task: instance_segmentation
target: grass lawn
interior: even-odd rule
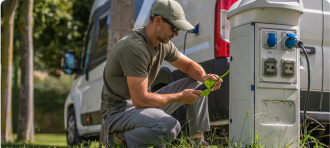
[[[66,138],[65,134],[35,134],[35,139],[33,143],[21,144],[23,143],[1,143],[1,148],[15,148],[19,147],[32,148],[49,148],[49,147],[53,148],[57,147],[56,148],[68,147],[67,145]],[[98,146],[98,141],[92,141],[91,144],[90,148],[97,148]],[[15,133],[13,138],[16,139],[16,135]]]
[[[61,146],[67,146],[66,139],[66,138],[65,134],[35,134],[35,140],[33,144],[40,145],[44,145]]]
[[[23,143],[1,143],[1,148],[42,148],[65,148],[69,147],[67,145],[66,138],[65,134],[35,134],[35,139],[33,143],[21,144]],[[89,148],[98,148],[99,143],[97,142],[99,141],[91,141],[91,144]],[[71,147],[74,148],[79,148],[83,146],[74,146],[76,147]],[[217,146],[210,146],[210,148],[217,148]],[[16,135],[15,133],[13,138],[16,139]]]

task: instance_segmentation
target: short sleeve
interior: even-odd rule
[[[171,42],[169,42],[166,47],[167,47],[167,50],[165,58],[166,61],[171,62],[175,61],[180,57],[180,53],[173,43]]]
[[[126,47],[120,56],[121,57],[118,57],[123,70],[123,72],[125,76],[142,77],[148,77],[148,73],[147,70],[149,61],[148,58],[148,53],[147,53],[138,46],[130,45],[127,47]]]

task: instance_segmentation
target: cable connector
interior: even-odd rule
[[[303,45],[303,41],[301,40],[296,40],[294,43],[295,47],[297,48],[302,47],[300,45],[304,46]]]
[[[192,33],[197,34],[199,33],[199,24],[195,25],[195,28],[191,30],[188,30],[188,33]]]
[[[195,25],[195,28],[190,30],[186,31],[184,39],[183,54],[185,54],[185,50],[186,46],[185,48],[186,44],[186,38],[188,33],[193,33],[197,35],[199,32],[199,24]]]
[[[298,39],[297,35],[293,33],[287,33],[287,37],[288,37],[285,41],[285,46],[290,49],[292,49],[294,47],[298,48],[301,46],[299,46],[300,44],[303,45],[303,42],[302,41]]]

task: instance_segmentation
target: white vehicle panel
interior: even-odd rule
[[[103,81],[103,72],[106,62],[104,62],[89,72],[90,77],[92,82],[91,81],[91,85],[90,83],[91,88],[89,91],[89,95],[90,95],[88,99],[89,100],[88,104],[89,108],[88,112],[100,111],[101,101],[102,90],[104,82]]]
[[[310,54],[308,55],[310,63],[311,77],[311,91],[320,91],[322,86],[322,55],[322,50],[321,46],[322,42],[322,1],[316,1],[304,0],[304,13],[301,17],[300,21],[301,39],[304,43],[304,46],[309,47],[315,47],[315,54]],[[323,42],[324,62],[324,84],[323,88],[325,92],[330,92],[330,78],[329,80],[330,72],[330,58],[329,31],[330,31],[329,27],[330,9],[329,5],[330,5],[329,1],[323,0],[324,6],[324,38]],[[303,53],[300,53],[301,59],[300,58],[302,68],[300,69],[301,75],[301,90],[307,90],[307,62]]]

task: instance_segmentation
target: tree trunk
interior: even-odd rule
[[[21,67],[21,73],[20,94],[19,115],[17,139],[24,141],[34,141],[34,122],[33,89],[33,40],[32,36],[33,22],[32,12],[33,4],[33,0],[19,0],[19,14],[20,18],[19,19],[20,33],[21,61],[20,65]]]
[[[134,7],[135,5],[134,0],[111,0],[111,8],[110,12],[111,18],[108,30],[108,44],[107,49],[108,57],[112,48],[120,39],[129,34],[129,33],[134,26]],[[101,148],[103,146],[102,145],[107,148],[109,148],[108,147],[106,143],[106,136],[108,132],[104,127],[103,122],[102,120],[101,125],[101,130],[99,143],[99,147]]]
[[[108,49],[107,47],[108,55],[113,46],[122,38],[130,33],[134,26],[134,0],[111,0],[111,8],[110,12],[111,18],[108,30],[109,34],[108,35]]]
[[[12,1],[6,0],[8,1],[3,2],[2,8],[4,13],[3,16],[3,28],[2,39],[1,49],[2,47],[1,53],[2,51],[1,58],[2,67],[1,74],[1,118],[1,140],[5,142],[13,142],[12,123],[12,69],[13,53],[13,49],[14,19],[15,12],[18,0],[10,0]]]

